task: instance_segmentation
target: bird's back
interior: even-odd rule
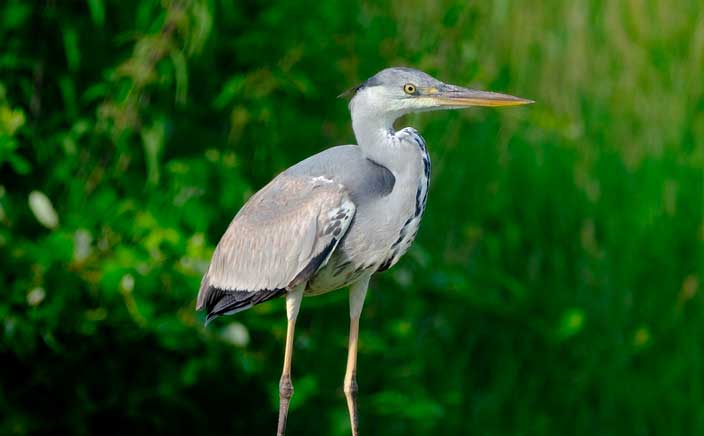
[[[396,133],[399,140],[399,159],[408,159],[408,170],[395,176],[391,171],[364,156],[360,147],[353,145],[337,146],[317,154],[288,169],[285,173],[318,177],[327,177],[343,186],[356,206],[356,214],[346,234],[326,264],[309,280],[306,291],[309,296],[325,293],[353,283],[364,275],[389,268],[406,252],[415,237],[424,210],[429,178],[429,160],[423,139],[412,129],[405,129]]]
[[[364,157],[359,146],[353,145],[341,145],[327,149],[308,158],[289,168],[282,173],[294,176],[322,177],[336,182],[342,185],[349,194],[351,199],[356,205],[361,206],[388,195],[393,190],[395,183],[394,175],[386,168]]]

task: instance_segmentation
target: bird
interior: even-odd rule
[[[287,321],[283,368],[279,384],[279,408],[277,436],[284,436],[293,387],[291,373],[295,325],[303,297],[319,295],[348,286],[350,323],[347,363],[343,386],[349,413],[352,436],[359,435],[357,367],[357,355],[360,317],[371,277],[394,266],[407,251],[415,239],[426,205],[430,180],[431,164],[425,141],[413,127],[394,130],[394,121],[408,113],[482,106],[492,107],[526,105],[534,101],[505,94],[472,89],[445,83],[419,70],[406,67],[392,67],[384,69],[347,92],[353,130],[358,145],[340,145],[326,149],[286,169],[248,199],[229,225],[216,247],[199,289],[196,309],[206,311],[206,324],[219,316],[233,314],[278,297],[285,297]]]

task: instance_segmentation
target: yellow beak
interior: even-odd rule
[[[523,105],[535,103],[534,101],[513,96],[499,93],[475,90],[452,85],[445,85],[440,89],[432,88],[425,96],[434,100],[440,107],[453,108],[459,108],[473,106],[494,107]]]

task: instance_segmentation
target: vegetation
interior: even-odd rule
[[[538,101],[531,107],[413,115],[401,122],[418,128],[427,140],[434,170],[426,217],[414,248],[396,267],[374,279],[362,319],[359,369],[361,424],[363,434],[602,435],[704,434],[704,213],[704,10],[700,0],[670,2],[599,0],[527,2],[404,1],[334,2],[195,0],[52,1],[6,0],[0,4],[0,269],[4,292],[0,304],[0,434],[273,434],[285,327],[284,304],[277,300],[205,327],[194,306],[200,278],[221,233],[248,196],[284,168],[331,145],[354,142],[345,101],[333,97],[389,65],[413,65],[449,82],[509,93]],[[304,301],[298,325],[289,434],[349,435],[342,385],[347,341],[347,294],[338,292]]]

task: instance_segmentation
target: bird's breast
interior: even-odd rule
[[[431,166],[430,159],[424,139],[413,129],[408,128],[398,133],[405,133],[417,146],[420,153],[420,170],[417,174],[417,185],[414,198],[414,207],[412,213],[407,213],[407,217],[398,231],[398,236],[389,249],[386,257],[382,263],[378,267],[377,271],[384,271],[395,265],[398,261],[408,250],[416,237],[427,202],[427,198],[429,189]]]
[[[321,268],[308,284],[307,295],[316,295],[349,285],[364,275],[388,269],[397,263],[402,256],[407,252],[415,238],[426,206],[430,179],[431,163],[423,138],[413,129],[407,128],[396,133],[405,148],[403,153],[408,162],[408,168],[394,173],[395,183],[391,192],[365,203],[357,204],[357,212],[347,233],[325,267]]]

